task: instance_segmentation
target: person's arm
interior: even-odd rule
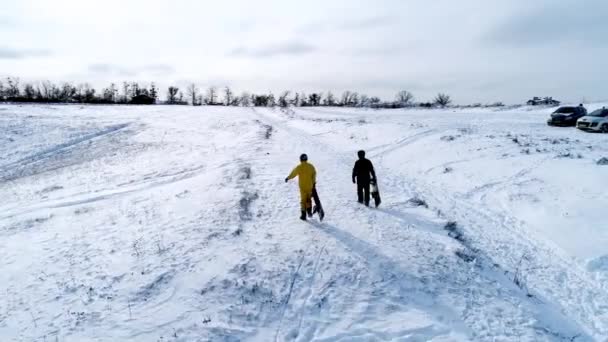
[[[359,161],[355,162],[355,164],[353,168],[352,175],[352,182],[355,183],[356,183],[356,177],[358,169],[358,162]]]
[[[294,168],[287,178],[286,177],[285,182],[294,178],[299,174],[300,167],[298,164],[298,166]]]

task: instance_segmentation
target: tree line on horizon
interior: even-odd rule
[[[154,82],[147,86],[142,86],[137,82],[123,82],[120,86],[113,82],[99,92],[93,87],[87,83],[75,85],[69,82],[65,82],[58,85],[49,81],[21,83],[19,78],[8,77],[0,82],[0,102],[37,103],[71,103],[94,104],[124,104],[147,105],[159,104],[176,105],[245,106],[268,107],[282,107],[331,106],[377,108],[432,107],[436,106],[445,107],[452,103],[451,96],[440,92],[431,102],[415,102],[415,98],[411,92],[404,90],[398,92],[393,101],[383,101],[379,97],[371,96],[348,90],[337,96],[330,91],[325,93],[319,92],[310,93],[285,91],[276,96],[272,92],[260,94],[251,93],[246,91],[237,96],[229,86],[222,88],[212,87],[202,90],[194,83],[186,87],[185,92],[176,86],[168,86],[165,99],[160,99],[159,90]]]

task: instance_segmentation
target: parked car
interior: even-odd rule
[[[594,111],[588,115],[581,118],[577,121],[577,128],[585,131],[592,132],[599,132],[608,133],[608,109],[604,108],[600,109]]]
[[[527,100],[527,105],[535,106],[539,105],[554,106],[559,106],[561,102],[556,100],[551,97],[546,97],[542,98],[538,97],[534,97],[534,98],[528,101]]]
[[[552,113],[550,117],[547,121],[547,124],[553,126],[575,126],[578,119],[587,115],[587,110],[582,105],[575,107],[561,107],[556,110]]]

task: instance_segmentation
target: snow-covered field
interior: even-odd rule
[[[608,341],[608,166],[596,163],[608,154],[608,135],[583,133],[573,128],[550,128],[544,123],[551,109],[369,110],[318,108],[290,110],[212,107],[34,106],[2,105],[0,109],[0,341]],[[318,170],[318,187],[327,215],[325,222],[300,222],[297,182],[282,182],[304,151]],[[358,149],[366,149],[378,173],[383,202],[379,209],[358,206],[350,174]]]

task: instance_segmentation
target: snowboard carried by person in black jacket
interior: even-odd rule
[[[381,199],[378,186],[377,184],[377,180],[376,179],[372,179],[371,181],[370,179],[370,184],[371,196],[373,197],[375,204],[376,209],[381,203]]]

